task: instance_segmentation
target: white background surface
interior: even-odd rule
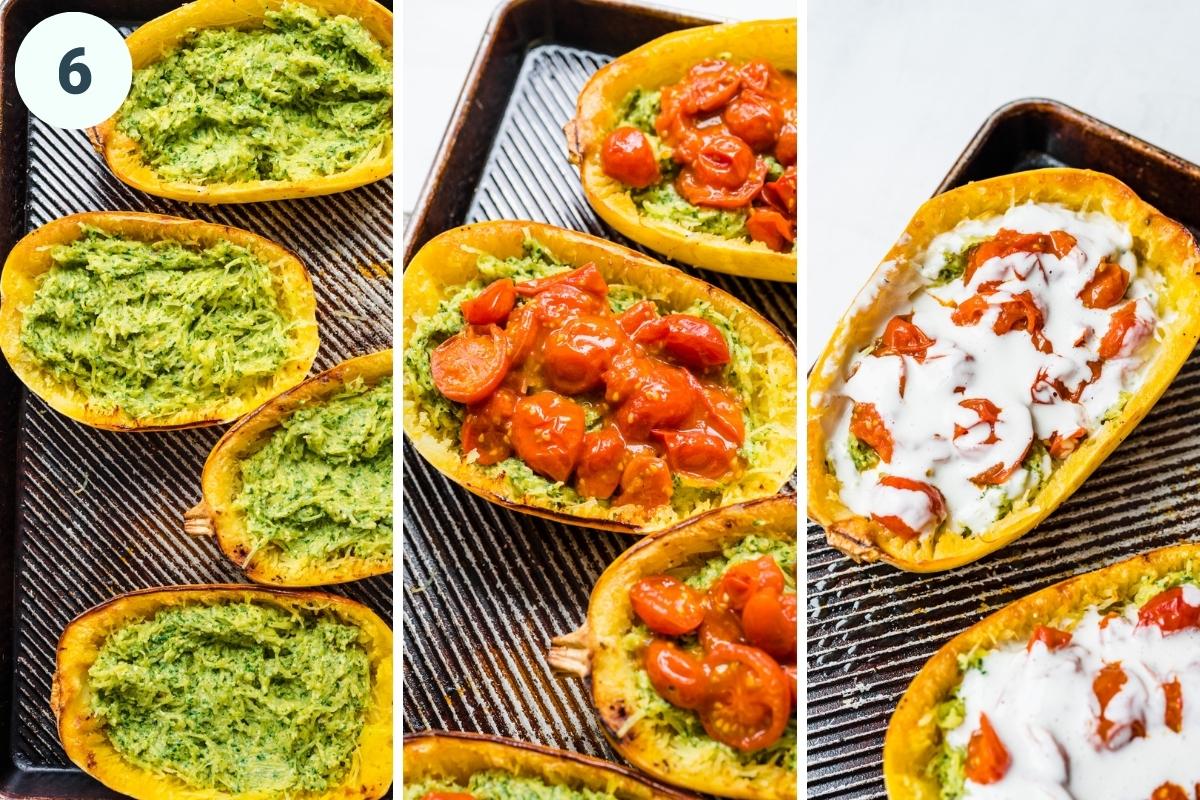
[[[1184,0],[1137,3],[1121,0],[810,0],[808,15],[809,92],[808,135],[807,363],[818,355],[837,320],[923,199],[927,199],[976,130],[995,107],[1022,97],[1041,96],[1059,100],[1189,160],[1200,162],[1200,63],[1195,36],[1200,27],[1200,2]]]
[[[411,213],[436,153],[487,23],[498,4],[497,0],[409,0],[403,3],[403,79],[404,161],[402,208],[405,214]],[[716,19],[745,19],[796,16],[798,3],[793,0],[669,0],[658,5],[683,10],[696,15]]]

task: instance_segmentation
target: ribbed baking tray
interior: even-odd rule
[[[406,441],[404,465],[404,726],[406,733],[436,728],[497,734],[615,759],[602,735],[582,681],[554,676],[543,656],[552,636],[575,629],[583,620],[591,587],[603,570],[634,538],[551,522],[507,511],[474,497],[433,470]],[[583,199],[577,171],[568,163],[562,126],[572,117],[578,92],[592,72],[612,58],[666,32],[705,21],[619,3],[572,0],[551,3],[534,0],[509,4],[492,21],[406,239],[406,261],[433,235],[462,223],[488,219],[535,219],[629,243],[607,229]],[[795,286],[689,270],[754,306],[790,335],[796,330]]]
[[[947,640],[998,607],[1068,576],[1097,568],[1139,552],[1193,538],[1200,515],[1200,429],[1194,423],[1200,416],[1200,359],[1192,357],[1146,419],[1076,494],[1043,524],[1000,552],[950,572],[925,576],[903,573],[887,565],[858,566],[826,544],[822,528],[810,523],[808,531],[808,785],[810,798],[884,798],[881,764],[883,737],[889,717],[902,693],[926,659]],[[1196,232],[1200,229],[1200,168],[1061,104],[1045,100],[1026,100],[1004,106],[988,119],[936,192],[986,177],[1046,166],[1072,166],[1106,171],[1125,182],[1150,203]]]
[[[199,499],[199,475],[206,456],[225,428],[126,435],[100,431],[67,420],[24,391],[0,358],[0,642],[0,796],[96,798],[116,796],[71,766],[59,744],[48,702],[58,634],[73,617],[97,603],[129,590],[178,583],[245,582],[210,539],[194,540],[183,533],[182,513]],[[210,207],[163,201],[129,189],[111,176],[82,133],[53,129],[25,113],[11,84],[15,45],[32,24],[61,9],[32,0],[14,0],[3,10],[4,117],[0,129],[0,182],[12,212],[1,232],[4,255],[18,236],[54,218],[86,210],[142,210],[207,220],[255,231],[294,250],[308,268],[316,291],[321,342],[315,369],[325,369],[346,358],[390,347],[392,330],[392,182],[388,180],[339,195],[273,203]],[[71,3],[71,10],[89,10],[121,23],[122,29],[179,5],[173,2]],[[390,622],[392,602],[391,575],[330,589],[365,602]]]

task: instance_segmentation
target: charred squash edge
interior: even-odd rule
[[[217,443],[206,460],[201,481],[204,499],[185,515],[185,529],[192,535],[215,535],[223,553],[257,583],[280,586],[312,586],[345,582],[391,572],[392,564],[353,558],[297,569],[257,552],[247,560],[252,548],[248,542],[244,518],[235,505],[237,491],[240,487],[240,463],[260,449],[278,428],[282,420],[301,407],[326,401],[359,377],[370,387],[393,375],[392,349],[350,359],[308,379],[294,388],[272,399],[230,428]]]
[[[620,642],[635,624],[629,596],[630,587],[641,577],[701,563],[750,534],[797,540],[797,507],[795,494],[782,494],[712,511],[678,527],[646,537],[625,551],[604,571],[592,590],[586,624],[579,630],[555,639],[548,658],[554,669],[590,679],[592,701],[600,714],[603,730],[615,749],[635,766],[658,779],[691,790],[750,800],[788,800],[795,797],[796,773],[765,765],[757,770],[739,766],[739,774],[722,773],[688,774],[675,761],[670,737],[643,735],[640,723],[629,724],[631,703],[625,698],[636,690],[633,669]]]
[[[342,192],[385,178],[393,172],[393,152],[390,142],[386,153],[340,173],[298,181],[261,181],[202,184],[165,180],[141,159],[136,142],[118,130],[115,115],[88,132],[92,144],[104,158],[115,177],[134,188],[155,196],[196,203],[242,203],[307,197]],[[141,69],[170,54],[192,30],[223,27],[258,27],[267,11],[279,9],[286,0],[196,0],[156,18],[137,28],[126,40],[135,70]],[[329,15],[345,15],[356,19],[389,51],[392,47],[392,13],[374,0],[294,0]]]
[[[476,261],[481,252],[501,258],[521,255],[526,233],[546,247],[561,261],[578,267],[592,260],[607,281],[630,285],[667,298],[671,307],[682,310],[698,300],[707,300],[718,311],[729,316],[739,334],[757,353],[770,346],[793,377],[786,385],[771,386],[761,397],[760,417],[788,431],[795,431],[795,346],[766,319],[734,297],[704,282],[622,246],[582,233],[531,221],[495,221],[463,226],[443,233],[424,245],[408,266],[403,277],[404,317],[403,342],[407,346],[415,330],[417,317],[432,314],[451,289],[469,281],[478,275]],[[403,415],[405,432],[420,454],[441,473],[481,497],[506,508],[559,521],[639,535],[674,526],[688,517],[641,523],[621,518],[615,509],[598,509],[599,513],[588,516],[557,511],[547,507],[513,501],[507,479],[487,475],[482,468],[464,462],[459,442],[436,438],[421,422],[418,402],[405,393]],[[781,435],[771,440],[759,470],[768,470],[733,503],[773,494],[785,484],[795,469],[796,444],[794,435]]]
[[[372,671],[372,696],[356,757],[357,770],[342,785],[326,792],[303,795],[308,800],[375,800],[385,794],[392,780],[392,727],[393,639],[391,629],[368,607],[347,598],[316,592],[288,592],[272,588],[216,584],[154,588],[121,595],[98,605],[74,619],[63,632],[57,648],[57,665],[52,684],[51,707],[57,720],[59,736],[69,758],[85,772],[113,790],[140,800],[169,797],[181,800],[267,800],[275,795],[264,791],[231,794],[215,789],[193,789],[171,776],[145,770],[126,762],[106,739],[102,724],[91,713],[88,706],[88,672],[108,635],[114,630],[169,607],[250,600],[272,604],[282,609],[332,613],[363,630],[369,638],[368,655]]]
[[[555,784],[566,784],[573,787],[612,792],[621,800],[699,800],[692,795],[684,794],[651,781],[629,769],[613,763],[571,752],[495,736],[469,733],[432,731],[405,736],[403,745],[404,777],[406,783],[432,778],[465,781],[476,772],[496,770],[522,776],[542,778]]]
[[[937,705],[948,699],[962,679],[957,656],[976,650],[988,650],[1015,643],[1025,643],[1037,626],[1062,624],[1089,607],[1130,601],[1142,582],[1200,565],[1200,544],[1183,544],[1164,548],[1059,582],[1005,606],[950,640],[927,661],[904,693],[889,723],[885,737],[883,768],[888,797],[892,800],[936,800],[940,796],[938,782],[925,772],[942,739],[934,714]]]
[[[1114,177],[1091,171],[1061,168],[1023,172],[972,183],[937,196],[923,204],[837,326],[808,379],[807,466],[808,516],[824,527],[830,544],[859,561],[883,560],[907,571],[924,572],[945,570],[968,563],[1009,544],[1033,528],[1065,501],[1137,425],[1167,388],[1195,346],[1200,330],[1200,250],[1185,227],[1161,215]],[[962,220],[995,215],[1026,201],[1061,204],[1071,209],[1101,212],[1130,227],[1139,263],[1162,274],[1167,282],[1158,313],[1173,312],[1173,317],[1162,321],[1163,336],[1143,370],[1144,379],[1121,413],[1102,425],[1057,467],[1035,497],[988,528],[967,538],[951,533],[939,533],[932,548],[917,541],[905,543],[869,518],[857,515],[841,502],[838,481],[826,468],[828,437],[839,410],[835,390],[855,353],[869,345],[875,333],[923,284],[917,260],[936,235],[951,229]]]
[[[737,61],[763,59],[782,71],[796,72],[797,28],[796,19],[777,19],[694,27],[664,35],[614,60],[593,74],[579,96],[575,118],[565,127],[570,160],[579,166],[584,192],[593,209],[616,231],[672,259],[707,269],[748,277],[781,281],[796,281],[798,247],[791,253],[775,253],[762,244],[692,232],[671,223],[641,218],[627,188],[604,173],[600,163],[600,152],[607,133],[616,125],[621,103],[636,88],[651,90],[679,81],[696,62],[725,53]]]
[[[316,302],[311,281],[301,260],[285,247],[248,231],[213,223],[140,212],[97,211],[72,215],[49,222],[23,237],[8,255],[0,281],[0,347],[17,377],[34,393],[63,415],[90,426],[115,431],[157,431],[223,424],[244,415],[270,397],[301,382],[313,363],[319,343],[316,321]],[[85,225],[140,241],[169,240],[210,245],[224,240],[252,251],[270,265],[287,319],[294,323],[290,355],[272,382],[246,398],[235,398],[178,413],[150,423],[120,411],[104,413],[89,409],[86,394],[60,383],[25,354],[19,340],[23,314],[36,293],[40,276],[52,268],[51,247],[76,241]]]

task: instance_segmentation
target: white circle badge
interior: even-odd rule
[[[66,12],[54,15],[37,24],[20,43],[15,62],[15,82],[21,98],[31,113],[51,126],[67,129],[88,128],[103,122],[115,113],[128,95],[132,79],[132,64],[129,51],[120,32],[101,18],[83,12]]]

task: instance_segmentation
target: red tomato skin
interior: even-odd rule
[[[1106,260],[1101,262],[1094,277],[1081,292],[1079,296],[1085,307],[1096,309],[1107,309],[1117,304],[1123,297],[1128,287],[1130,278],[1129,273],[1117,264]]]
[[[501,387],[484,403],[469,410],[461,428],[461,442],[464,453],[468,454],[474,451],[477,455],[475,463],[485,465],[499,463],[512,454],[512,448],[508,436],[509,423],[518,400],[517,394],[511,390]]]
[[[1157,787],[1151,795],[1150,800],[1191,800],[1186,790],[1173,783],[1168,782]],[[1200,784],[1197,784],[1197,792],[1196,797],[1200,799]]]
[[[636,333],[642,326],[659,318],[656,304],[650,300],[642,300],[634,304],[624,311],[618,318],[618,323],[627,336],[634,338]]]
[[[675,428],[685,421],[692,412],[698,401],[694,387],[686,370],[649,359],[643,359],[641,363],[634,363],[635,376],[619,388],[626,390],[614,392],[615,380],[621,380],[620,375],[612,380],[606,372],[607,395],[611,403],[614,395],[625,396],[615,414],[616,423],[628,441],[647,441],[654,429]],[[625,366],[614,359],[614,369]]]
[[[709,698],[700,711],[701,722],[710,737],[743,752],[752,752],[769,746],[780,739],[790,717],[791,695],[787,677],[777,662],[759,648],[735,644],[721,644],[706,654],[705,662],[710,678]]]
[[[661,178],[660,170],[653,148],[648,139],[642,131],[630,126],[624,126],[615,129],[606,136],[601,151],[601,167],[607,175],[623,184],[636,188],[645,188],[657,184]]]
[[[438,345],[430,354],[430,367],[434,384],[444,396],[454,402],[472,405],[485,399],[503,382],[510,366],[507,341],[501,329],[494,324],[483,329],[466,328]],[[462,373],[470,365],[472,372],[466,375]]]
[[[507,319],[515,304],[516,296],[513,281],[508,278],[502,278],[491,283],[477,295],[461,304],[461,310],[467,323],[474,325],[484,325],[503,322]]]
[[[1200,627],[1200,607],[1186,604],[1182,587],[1178,586],[1162,592],[1152,598],[1141,607],[1138,614],[1140,627],[1157,626],[1165,635],[1185,629]]]
[[[685,430],[659,430],[653,431],[663,443],[667,452],[667,461],[674,473],[706,481],[719,481],[729,475],[735,464],[738,450],[735,445],[718,435],[706,426]]]
[[[681,649],[673,643],[656,638],[648,645],[643,658],[643,663],[652,684],[658,694],[675,706],[686,709],[698,709],[706,703],[708,696],[708,676],[704,661]]]
[[[980,714],[980,727],[971,734],[968,744],[965,773],[968,779],[976,783],[984,785],[995,783],[1003,779],[1011,764],[1011,758],[985,714]]]
[[[604,499],[610,498],[619,486],[627,453],[626,444],[618,429],[612,426],[605,426],[599,430],[590,432],[585,435],[582,453],[576,469],[576,488],[583,496]]]
[[[517,307],[510,313],[505,330],[505,334],[508,341],[510,358],[514,367],[523,364],[535,347],[540,329],[540,324],[536,307],[529,303]]]
[[[1054,652],[1067,646],[1071,643],[1072,635],[1068,632],[1040,624],[1034,631],[1027,644],[1027,651],[1031,651],[1033,646],[1037,642],[1043,643],[1049,652]]]
[[[609,368],[613,356],[628,346],[628,340],[619,326],[611,317],[584,315],[569,320],[561,327],[549,332],[542,349],[542,366],[544,375],[552,388],[566,395],[582,394],[602,385],[602,374]]]
[[[751,596],[760,591],[768,590],[781,593],[785,585],[785,579],[781,568],[772,556],[763,555],[753,559],[740,562],[728,568],[711,590],[714,596],[721,599],[730,607],[740,612],[744,609]]]
[[[666,636],[676,637],[688,634],[699,628],[704,618],[704,610],[701,593],[670,575],[651,575],[638,580],[630,590],[630,600],[634,613],[652,632]]]
[[[790,252],[795,238],[795,231],[793,223],[777,210],[764,208],[753,208],[746,221],[746,229],[752,240],[763,243],[770,249],[776,252]]]
[[[645,509],[651,509],[669,503],[673,492],[673,484],[670,470],[666,462],[650,453],[641,452],[633,455],[624,468],[621,479],[621,490],[615,501],[615,505],[635,505]]]
[[[724,109],[722,117],[727,127],[732,134],[742,140],[752,149],[759,152],[767,151],[774,146],[783,124],[783,111],[778,102],[774,99],[753,89],[746,89],[739,93]]]
[[[701,370],[728,364],[731,358],[727,343],[719,328],[707,320],[689,314],[671,314],[661,317],[665,325],[665,335],[663,339],[663,348],[666,354],[684,366]]]
[[[542,391],[535,394],[521,398],[516,405],[511,422],[510,435],[515,452],[531,469],[556,481],[565,482],[575,467],[581,453],[585,429],[584,412],[576,402],[550,391]]]
[[[875,407],[873,403],[855,403],[851,416],[850,433],[874,449],[884,463],[890,463],[894,450],[894,441],[891,434]]]
[[[794,662],[797,654],[797,601],[795,593],[781,593],[777,590],[766,589],[755,592],[748,599],[742,612],[742,626],[747,641],[752,645],[758,647],[781,662]]]

